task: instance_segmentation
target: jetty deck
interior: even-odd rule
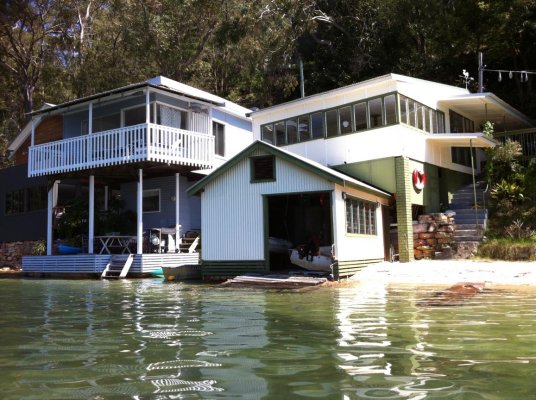
[[[256,275],[251,275],[242,275],[226,281],[221,285],[236,287],[249,287],[275,289],[299,289],[315,287],[328,281],[328,279],[323,277],[298,276],[282,274],[262,275],[264,276]]]

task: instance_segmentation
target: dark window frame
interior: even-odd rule
[[[220,157],[225,157],[225,137],[226,125],[217,121],[213,121],[212,132],[214,139],[214,147],[215,155],[222,156]]]
[[[272,182],[276,180],[276,159],[274,155],[264,155],[260,156],[254,156],[250,157],[250,183]]]
[[[25,213],[26,209],[26,193],[25,189],[16,189],[18,190],[13,190],[9,192],[6,192],[4,198],[5,202],[4,209],[4,213],[6,216],[19,215]]]

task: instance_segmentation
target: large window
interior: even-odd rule
[[[215,140],[215,154],[223,157],[225,154],[225,127],[224,125],[217,122],[213,122],[213,133]]]
[[[160,212],[160,189],[152,189],[148,190],[143,190],[143,212]]]
[[[376,203],[355,198],[349,197],[347,196],[345,201],[346,213],[346,230],[348,234],[375,235],[377,234],[376,212],[377,207]]]
[[[129,126],[141,124],[146,122],[146,105],[125,109],[123,111],[123,126]]]
[[[450,127],[450,133],[470,133],[474,132],[474,122],[471,120],[449,109]]]
[[[373,128],[391,125],[398,123],[397,112],[397,95],[393,93],[387,95],[363,100],[356,103],[346,104],[336,108],[293,117],[285,120],[266,124],[261,126],[261,141],[281,146],[323,138],[329,138]]]
[[[471,160],[471,149],[468,147],[452,147],[451,150],[452,162],[461,165],[468,167],[472,167]],[[473,151],[473,161],[476,167],[476,153],[474,148]]]
[[[93,118],[92,129],[92,133],[95,133],[109,130],[116,129],[121,127],[121,117],[120,113],[103,116]],[[88,134],[89,131],[88,122],[86,119],[81,122],[81,128],[82,134]]]
[[[427,106],[400,94],[399,98],[401,121],[403,123],[424,131],[431,133],[445,133],[444,124],[444,115],[441,111],[435,110]]]

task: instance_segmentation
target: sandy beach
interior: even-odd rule
[[[513,285],[528,286],[536,288],[536,262],[479,261],[465,260],[421,260],[408,263],[395,262],[391,263],[386,262],[370,265],[349,279],[360,281],[381,281],[387,283],[441,284],[451,285],[460,282],[474,282],[483,283],[488,287],[503,285]]]

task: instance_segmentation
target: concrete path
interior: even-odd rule
[[[460,282],[479,282],[484,283],[488,286],[501,285],[517,285],[536,286],[536,262],[477,261],[459,260],[421,260],[408,263],[401,263],[397,262],[391,263],[385,262],[368,266],[355,275],[350,279],[364,282],[372,280],[393,283],[438,284],[454,284]]]

